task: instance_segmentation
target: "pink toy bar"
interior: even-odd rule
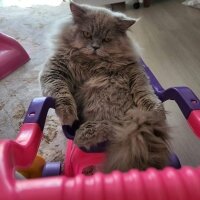
[[[29,61],[30,58],[24,49],[15,39],[4,34],[0,32],[0,80],[2,79],[18,68],[24,64]]]
[[[200,200],[200,168],[184,167],[177,169],[171,167],[167,167],[162,170],[158,170],[151,168],[145,171],[134,170],[124,173],[115,171],[110,174],[106,175],[98,172],[90,176],[86,176],[82,174],[84,168],[91,165],[99,164],[104,158],[104,153],[86,153],[75,146],[72,140],[69,140],[66,155],[66,159],[64,165],[64,174],[58,176],[25,180],[15,180],[14,173],[15,168],[29,166],[33,161],[37,153],[38,147],[40,143],[47,113],[49,108],[55,108],[55,102],[51,97],[35,98],[31,103],[28,110],[23,124],[16,139],[14,140],[0,140],[0,200],[33,200],[37,199],[60,200],[91,200],[95,199],[100,200],[109,200],[113,199],[118,200],[171,200]],[[177,87],[164,90],[147,66],[144,64],[144,68],[148,74],[155,92],[162,101],[170,100],[175,100],[186,118],[193,129],[197,136],[200,136],[199,126],[200,122],[200,101],[189,88],[183,87]],[[68,131],[64,133],[73,140],[73,132]]]

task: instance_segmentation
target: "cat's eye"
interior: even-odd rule
[[[92,37],[90,33],[86,31],[83,31],[83,36],[86,38],[91,38]]]
[[[105,42],[110,42],[111,40],[111,38],[107,37],[102,40]]]

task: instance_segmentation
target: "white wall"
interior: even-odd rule
[[[74,2],[86,4],[95,5],[104,5],[108,4],[117,3],[128,1],[130,2],[131,1],[133,3],[137,1],[135,0],[73,0]],[[139,0],[140,3],[144,2],[142,1],[144,0]]]
[[[125,0],[73,0],[74,2],[86,4],[97,5],[103,5],[110,4],[114,3],[125,2]]]

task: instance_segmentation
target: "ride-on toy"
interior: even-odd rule
[[[64,164],[64,170],[62,171],[59,163],[47,163],[43,168],[43,175],[45,178],[40,177],[38,178],[22,180],[16,180],[14,175],[15,169],[24,168],[30,166],[35,158],[37,153],[38,147],[40,143],[47,113],[50,108],[55,108],[55,101],[50,97],[34,98],[30,105],[25,118],[18,135],[15,140],[0,140],[0,199],[5,200],[33,200],[37,199],[60,200],[74,200],[85,199],[90,200],[94,199],[101,200],[109,200],[113,199],[118,200],[156,200],[160,199],[165,200],[200,200],[200,167],[194,168],[184,166],[180,168],[180,164],[177,157],[173,154],[169,161],[169,166],[162,170],[158,170],[151,168],[145,171],[141,171],[134,169],[124,173],[117,171],[108,174],[104,174],[97,172],[93,175],[87,176],[83,175],[91,172],[93,166],[104,160],[104,152],[97,152],[98,148],[92,148],[90,152],[85,152],[81,150],[73,143],[73,139],[75,131],[67,132],[64,128],[65,133],[69,139],[67,145],[66,156]],[[155,92],[161,101],[172,100],[176,101],[184,116],[196,135],[200,137],[200,102],[197,96],[187,87],[175,87],[164,90],[158,81],[148,67],[141,61],[144,68],[149,77]],[[77,128],[75,124],[73,129]]]

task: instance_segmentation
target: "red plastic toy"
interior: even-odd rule
[[[88,153],[84,152],[74,145],[73,141],[69,139],[66,155],[66,159],[64,165],[64,171],[62,175],[58,176],[60,169],[56,171],[55,176],[49,177],[24,180],[16,180],[14,174],[15,168],[22,168],[31,165],[36,155],[41,140],[46,116],[49,108],[55,108],[55,101],[50,97],[35,98],[31,103],[28,110],[23,124],[16,139],[14,140],[0,140],[0,200],[33,200],[37,199],[60,200],[113,200],[165,200],[200,200],[200,167],[194,168],[185,166],[179,169],[168,167],[162,170],[158,170],[151,168],[145,171],[131,170],[129,172],[123,173],[116,171],[106,175],[98,172],[90,176],[86,176],[82,174],[85,168],[95,164],[99,164],[104,158],[104,153]],[[147,66],[143,63],[144,68],[148,74],[155,92],[162,101],[171,100],[175,100],[197,136],[200,136],[200,102],[196,95],[188,88],[184,87],[175,87],[164,90]],[[47,165],[45,169],[49,172],[55,171]]]
[[[30,59],[27,53],[24,49],[15,39],[4,34],[0,32],[0,80],[2,79],[15,70],[24,64]]]

